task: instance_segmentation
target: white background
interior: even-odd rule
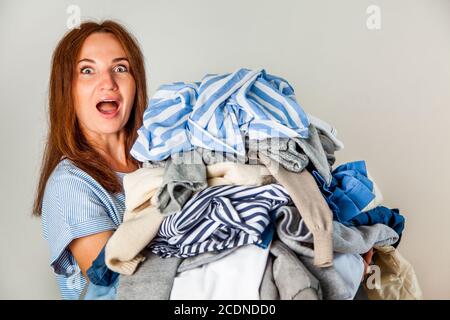
[[[307,112],[326,120],[338,128],[339,136],[345,143],[345,149],[337,153],[337,164],[360,159],[366,160],[369,170],[383,192],[386,207],[399,207],[408,220],[399,250],[415,267],[426,299],[450,299],[450,174],[448,168],[450,153],[450,1],[434,0],[260,1],[229,0],[225,1],[190,0],[150,1],[34,1],[0,0],[0,115],[1,167],[0,190],[1,201],[0,244],[0,299],[59,299],[59,292],[49,265],[49,245],[42,239],[40,219],[31,217],[31,207],[36,186],[47,123],[46,107],[51,54],[58,41],[66,31],[67,8],[71,3],[80,6],[82,18],[117,18],[139,39],[145,56],[150,96],[161,83],[200,80],[204,74],[231,72],[240,67],[255,68],[263,67],[270,73],[286,78],[295,89],[298,100]],[[381,10],[381,30],[367,30],[368,5],[378,5]]]

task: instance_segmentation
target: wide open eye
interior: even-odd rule
[[[118,73],[127,72],[128,70],[128,68],[126,66],[122,65],[119,65],[114,68],[114,72],[120,72]]]
[[[82,67],[80,70],[81,73],[84,74],[91,74],[95,71],[92,68],[88,67]]]

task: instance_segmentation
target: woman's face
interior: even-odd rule
[[[76,62],[75,78],[73,85],[73,90],[76,116],[83,132],[91,138],[104,135],[118,133],[127,123],[134,101],[136,88],[134,79],[130,72],[130,66],[126,55],[121,45],[112,33],[95,33],[86,38]]]

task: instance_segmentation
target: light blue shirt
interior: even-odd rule
[[[251,140],[262,140],[272,137],[294,137],[307,138],[309,122],[307,115],[296,100],[293,88],[284,79],[268,74],[263,69],[254,71],[246,69],[240,69],[231,74],[217,75],[206,75],[201,82],[189,83],[179,82],[161,86],[150,101],[143,118],[143,125],[138,131],[138,138],[130,151],[134,158],[142,162],[147,161],[160,161],[168,158],[171,154],[182,151],[188,151],[198,147],[245,156],[245,135]]]
[[[60,290],[62,299],[79,299],[81,294],[87,283],[76,261],[68,248],[72,240],[82,237],[110,230],[115,230],[122,222],[125,209],[125,198],[123,193],[111,194],[107,191],[95,180],[85,172],[74,165],[70,160],[64,159],[57,166],[49,178],[47,182],[42,205],[42,218],[43,236],[48,242],[50,249],[50,264],[55,274]],[[123,178],[123,174],[118,173],[119,177]]]

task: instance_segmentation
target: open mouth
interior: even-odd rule
[[[120,104],[118,100],[112,100],[106,99],[97,103],[96,107],[99,112],[104,115],[114,115],[118,111]]]

